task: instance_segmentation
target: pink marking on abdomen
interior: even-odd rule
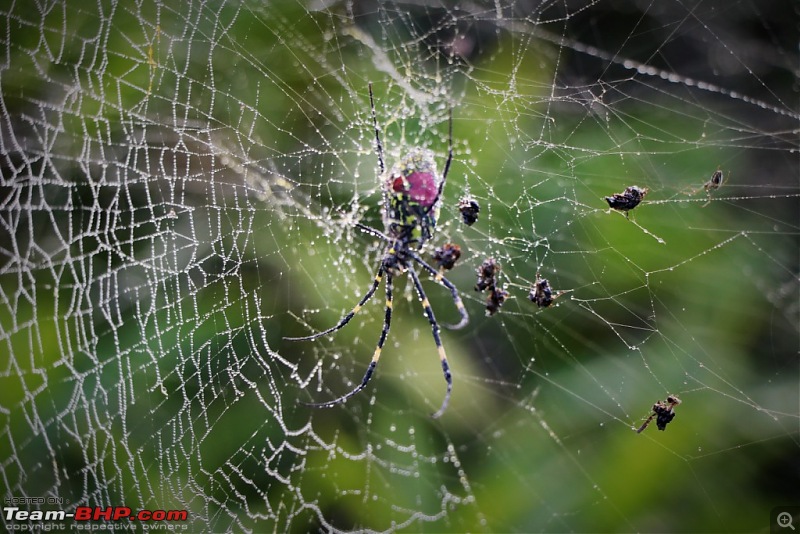
[[[414,172],[406,177],[409,185],[408,195],[412,200],[417,202],[423,207],[427,208],[434,204],[438,191],[438,186],[434,174],[423,172]]]

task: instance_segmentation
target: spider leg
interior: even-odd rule
[[[423,288],[419,278],[413,268],[409,268],[408,271],[413,281],[417,293],[421,301],[422,306],[431,325],[433,338],[437,347],[440,360],[444,376],[447,383],[447,388],[445,396],[441,406],[435,413],[431,414],[431,418],[437,418],[441,416],[447,408],[451,394],[452,388],[452,378],[444,348],[441,342],[439,334],[439,328],[432,309]]]
[[[435,269],[421,258],[417,253],[411,251],[411,257],[426,270],[433,275],[436,282],[440,283],[450,290],[454,303],[458,310],[461,318],[459,322],[455,324],[443,324],[446,328],[454,330],[462,328],[468,324],[469,320],[468,313],[459,295],[456,287],[440,272]]]
[[[383,148],[380,136],[373,96],[372,84],[371,81],[368,85],[369,89],[370,102],[377,147],[377,152],[381,174],[382,175],[385,171],[385,167],[383,155]]]
[[[375,107],[372,87],[372,83],[370,81],[368,85],[369,89],[370,103],[376,142],[376,148],[378,159],[381,178],[385,173],[385,166],[382,143],[380,138],[380,134]],[[383,207],[384,211],[388,211],[389,207],[389,201],[387,192],[384,188],[383,193]]]
[[[442,195],[447,176],[450,168],[453,157],[453,149],[452,142],[453,128],[452,107],[449,111],[449,123],[448,146],[448,157],[445,163],[441,181],[438,188],[437,195],[429,207],[425,211],[426,216],[437,204]]]
[[[453,157],[453,148],[452,144],[453,130],[453,124],[452,107],[449,111],[449,118],[448,122],[449,126],[448,141],[448,156],[444,168],[441,182],[439,186],[436,198],[433,204],[434,206],[438,201],[442,194],[452,161]]]
[[[284,337],[283,340],[296,341],[302,341],[313,340],[331,333],[343,328],[374,294],[378,287],[385,271],[383,264],[381,263],[371,287],[354,308],[346,315],[334,326],[326,330],[309,336],[297,337]],[[387,284],[390,279],[387,273]]]
[[[308,406],[318,408],[328,408],[345,402],[351,397],[363,390],[367,385],[373,374],[378,362],[386,339],[390,329],[392,310],[392,276],[391,272],[386,272],[386,303],[384,323],[376,348],[371,361],[360,384],[350,392],[334,400],[320,403],[302,403]]]
[[[391,239],[385,234],[377,230],[367,226],[360,223],[356,223],[355,226],[366,233],[378,238],[382,239],[386,241],[391,241]]]

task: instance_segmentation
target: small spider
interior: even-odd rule
[[[711,201],[711,191],[718,190],[725,180],[724,174],[719,166],[712,175],[709,180],[704,183],[702,187],[705,190],[708,200],[703,206],[704,207],[708,205]],[[690,190],[690,194],[693,195],[700,191],[700,188]]]
[[[681,400],[675,395],[669,395],[665,401],[657,401],[652,408],[652,413],[637,431],[637,433],[641,433],[649,425],[653,418],[657,418],[656,423],[659,430],[665,430],[667,424],[673,420],[676,414],[674,410],[677,405],[681,404]]]
[[[615,194],[611,197],[604,197],[611,208],[616,210],[625,212],[627,218],[629,211],[637,207],[649,190],[646,188],[639,188],[637,185],[627,187],[623,193],[619,194]]]
[[[498,312],[500,307],[504,304],[505,300],[509,297],[509,292],[503,289],[499,289],[493,285],[486,300],[486,315],[491,316]]]
[[[712,175],[710,179],[703,185],[704,190],[705,188],[706,193],[710,195],[710,191],[718,189],[723,183],[724,179],[724,175],[719,166],[716,171]]]
[[[530,291],[528,297],[532,302],[536,303],[538,307],[549,307],[563,292],[559,292],[554,295],[548,280],[541,277],[541,276],[537,271],[536,281]]]
[[[482,264],[477,268],[478,280],[474,290],[479,291],[483,291],[488,288],[494,288],[496,285],[496,275],[500,272],[501,268],[500,264],[495,261],[494,258],[485,259]]]
[[[464,197],[458,202],[458,208],[462,216],[462,219],[465,224],[469,226],[473,225],[478,219],[478,215],[480,211],[480,206],[475,199]]]
[[[435,249],[433,254],[433,258],[440,270],[451,270],[461,255],[461,249],[459,245],[451,243],[447,243],[442,246]]]
[[[396,163],[389,174],[385,173],[384,155],[374,102],[371,82],[369,92],[380,176],[383,181],[383,199],[382,212],[384,224],[384,233],[358,223],[360,229],[386,242],[386,248],[371,286],[355,307],[334,326],[311,336],[283,338],[291,341],[312,340],[337,331],[345,326],[375,293],[383,277],[386,277],[386,298],[384,322],[374,353],[360,384],[348,393],[328,402],[306,404],[316,408],[331,407],[343,403],[366,387],[375,370],[390,329],[393,300],[392,296],[393,278],[407,272],[411,278],[431,328],[447,387],[445,396],[440,408],[431,416],[437,418],[442,415],[448,405],[452,389],[452,377],[445,351],[440,339],[440,329],[418,275],[412,267],[415,262],[449,290],[462,319],[456,325],[444,325],[455,330],[464,326],[468,323],[468,315],[455,286],[433,267],[424,261],[418,252],[433,235],[438,217],[440,200],[453,156],[452,141],[452,110],[449,118],[448,155],[441,178],[437,172],[432,152],[418,148],[413,149]]]

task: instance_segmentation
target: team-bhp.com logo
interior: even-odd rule
[[[18,507],[6,506],[3,510],[3,516],[6,521],[6,526],[10,526],[16,522],[33,522],[40,521],[45,522],[62,521],[71,519],[77,522],[110,521],[153,521],[157,522],[176,521],[187,521],[188,515],[187,510],[144,510],[134,511],[128,507],[92,507],[80,506],[76,508],[74,512],[67,512],[63,510],[23,510]]]

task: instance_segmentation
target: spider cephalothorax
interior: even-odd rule
[[[333,327],[313,335],[296,338],[284,338],[291,340],[312,340],[343,328],[374,294],[384,276],[386,277],[386,303],[383,327],[372,359],[360,384],[347,394],[328,402],[308,404],[314,407],[331,407],[344,402],[365,388],[376,367],[390,328],[392,313],[392,287],[393,277],[408,272],[430,325],[447,385],[445,397],[440,408],[431,416],[439,417],[447,407],[452,389],[452,379],[446,355],[440,339],[439,327],[418,275],[412,267],[414,262],[434,276],[434,280],[448,288],[461,317],[459,323],[447,327],[460,328],[468,323],[468,315],[455,286],[438,271],[422,259],[418,252],[433,235],[438,215],[440,200],[452,159],[452,112],[449,119],[448,154],[442,175],[438,175],[432,151],[421,148],[414,148],[398,161],[387,176],[385,172],[384,154],[375,109],[371,83],[369,91],[380,175],[385,180],[383,184],[383,211],[384,233],[358,223],[360,229],[384,241],[387,245],[371,287],[354,308]]]

